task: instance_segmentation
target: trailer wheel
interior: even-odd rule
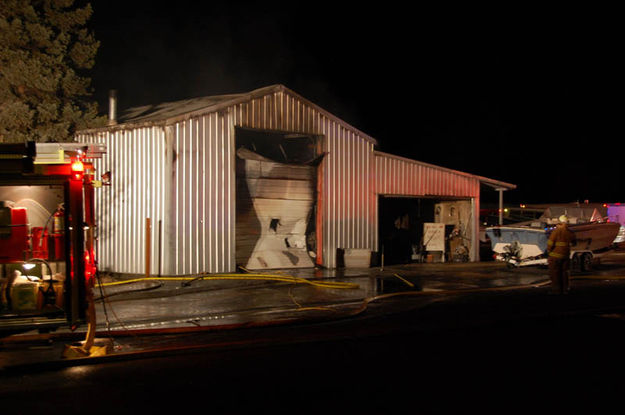
[[[506,261],[506,265],[507,269],[515,269],[516,267],[516,265],[508,261],[507,263]]]
[[[579,253],[575,253],[572,258],[571,261],[571,269],[576,271],[582,269],[582,267]]]
[[[589,253],[585,253],[581,255],[580,267],[582,271],[590,271],[592,268],[592,255]]]

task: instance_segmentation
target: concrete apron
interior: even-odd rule
[[[189,330],[259,324],[282,323],[299,319],[320,318],[335,318],[353,313],[374,302],[400,296],[441,296],[456,293],[504,289],[543,285],[549,281],[546,272],[512,272],[500,264],[468,263],[462,264],[424,264],[381,268],[342,269],[332,270],[311,268],[267,271],[258,278],[231,280],[220,280],[218,275],[210,280],[159,281],[155,279],[102,288],[102,294],[96,288],[97,333],[126,331],[159,330],[176,328]],[[288,276],[314,282],[330,281],[347,285],[343,287],[326,287],[302,283],[292,283],[262,279],[264,275]]]

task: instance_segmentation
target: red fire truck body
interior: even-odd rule
[[[94,186],[98,185],[90,159],[101,156],[104,147],[74,143],[21,144],[0,144],[0,337],[31,330],[48,331],[67,325],[73,329],[87,322],[88,296],[93,285],[96,269],[93,249],[95,232],[94,203]]]

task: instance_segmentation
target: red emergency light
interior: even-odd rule
[[[84,165],[82,161],[80,160],[74,160],[71,165],[72,175],[73,179],[78,180],[82,179],[84,170]]]

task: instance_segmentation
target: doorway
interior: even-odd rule
[[[378,251],[384,255],[384,263],[390,265],[424,261],[429,258],[436,262],[444,261],[465,262],[470,260],[473,238],[473,226],[472,204],[470,200],[456,199],[404,197],[396,196],[379,196],[378,201],[379,220],[378,225],[379,244]],[[440,224],[440,242],[441,250],[427,251],[428,241],[424,240],[424,226],[427,222]]]
[[[315,225],[316,181],[317,171],[315,165],[316,138],[307,135],[260,131],[237,128],[235,133],[236,142],[236,261],[238,266],[250,269],[265,269],[313,267]]]
[[[384,254],[385,265],[402,264],[415,262],[416,256],[420,253],[423,242],[423,223],[434,222],[435,216],[435,200],[422,198],[380,196],[378,202],[379,222],[378,220],[379,252]]]

